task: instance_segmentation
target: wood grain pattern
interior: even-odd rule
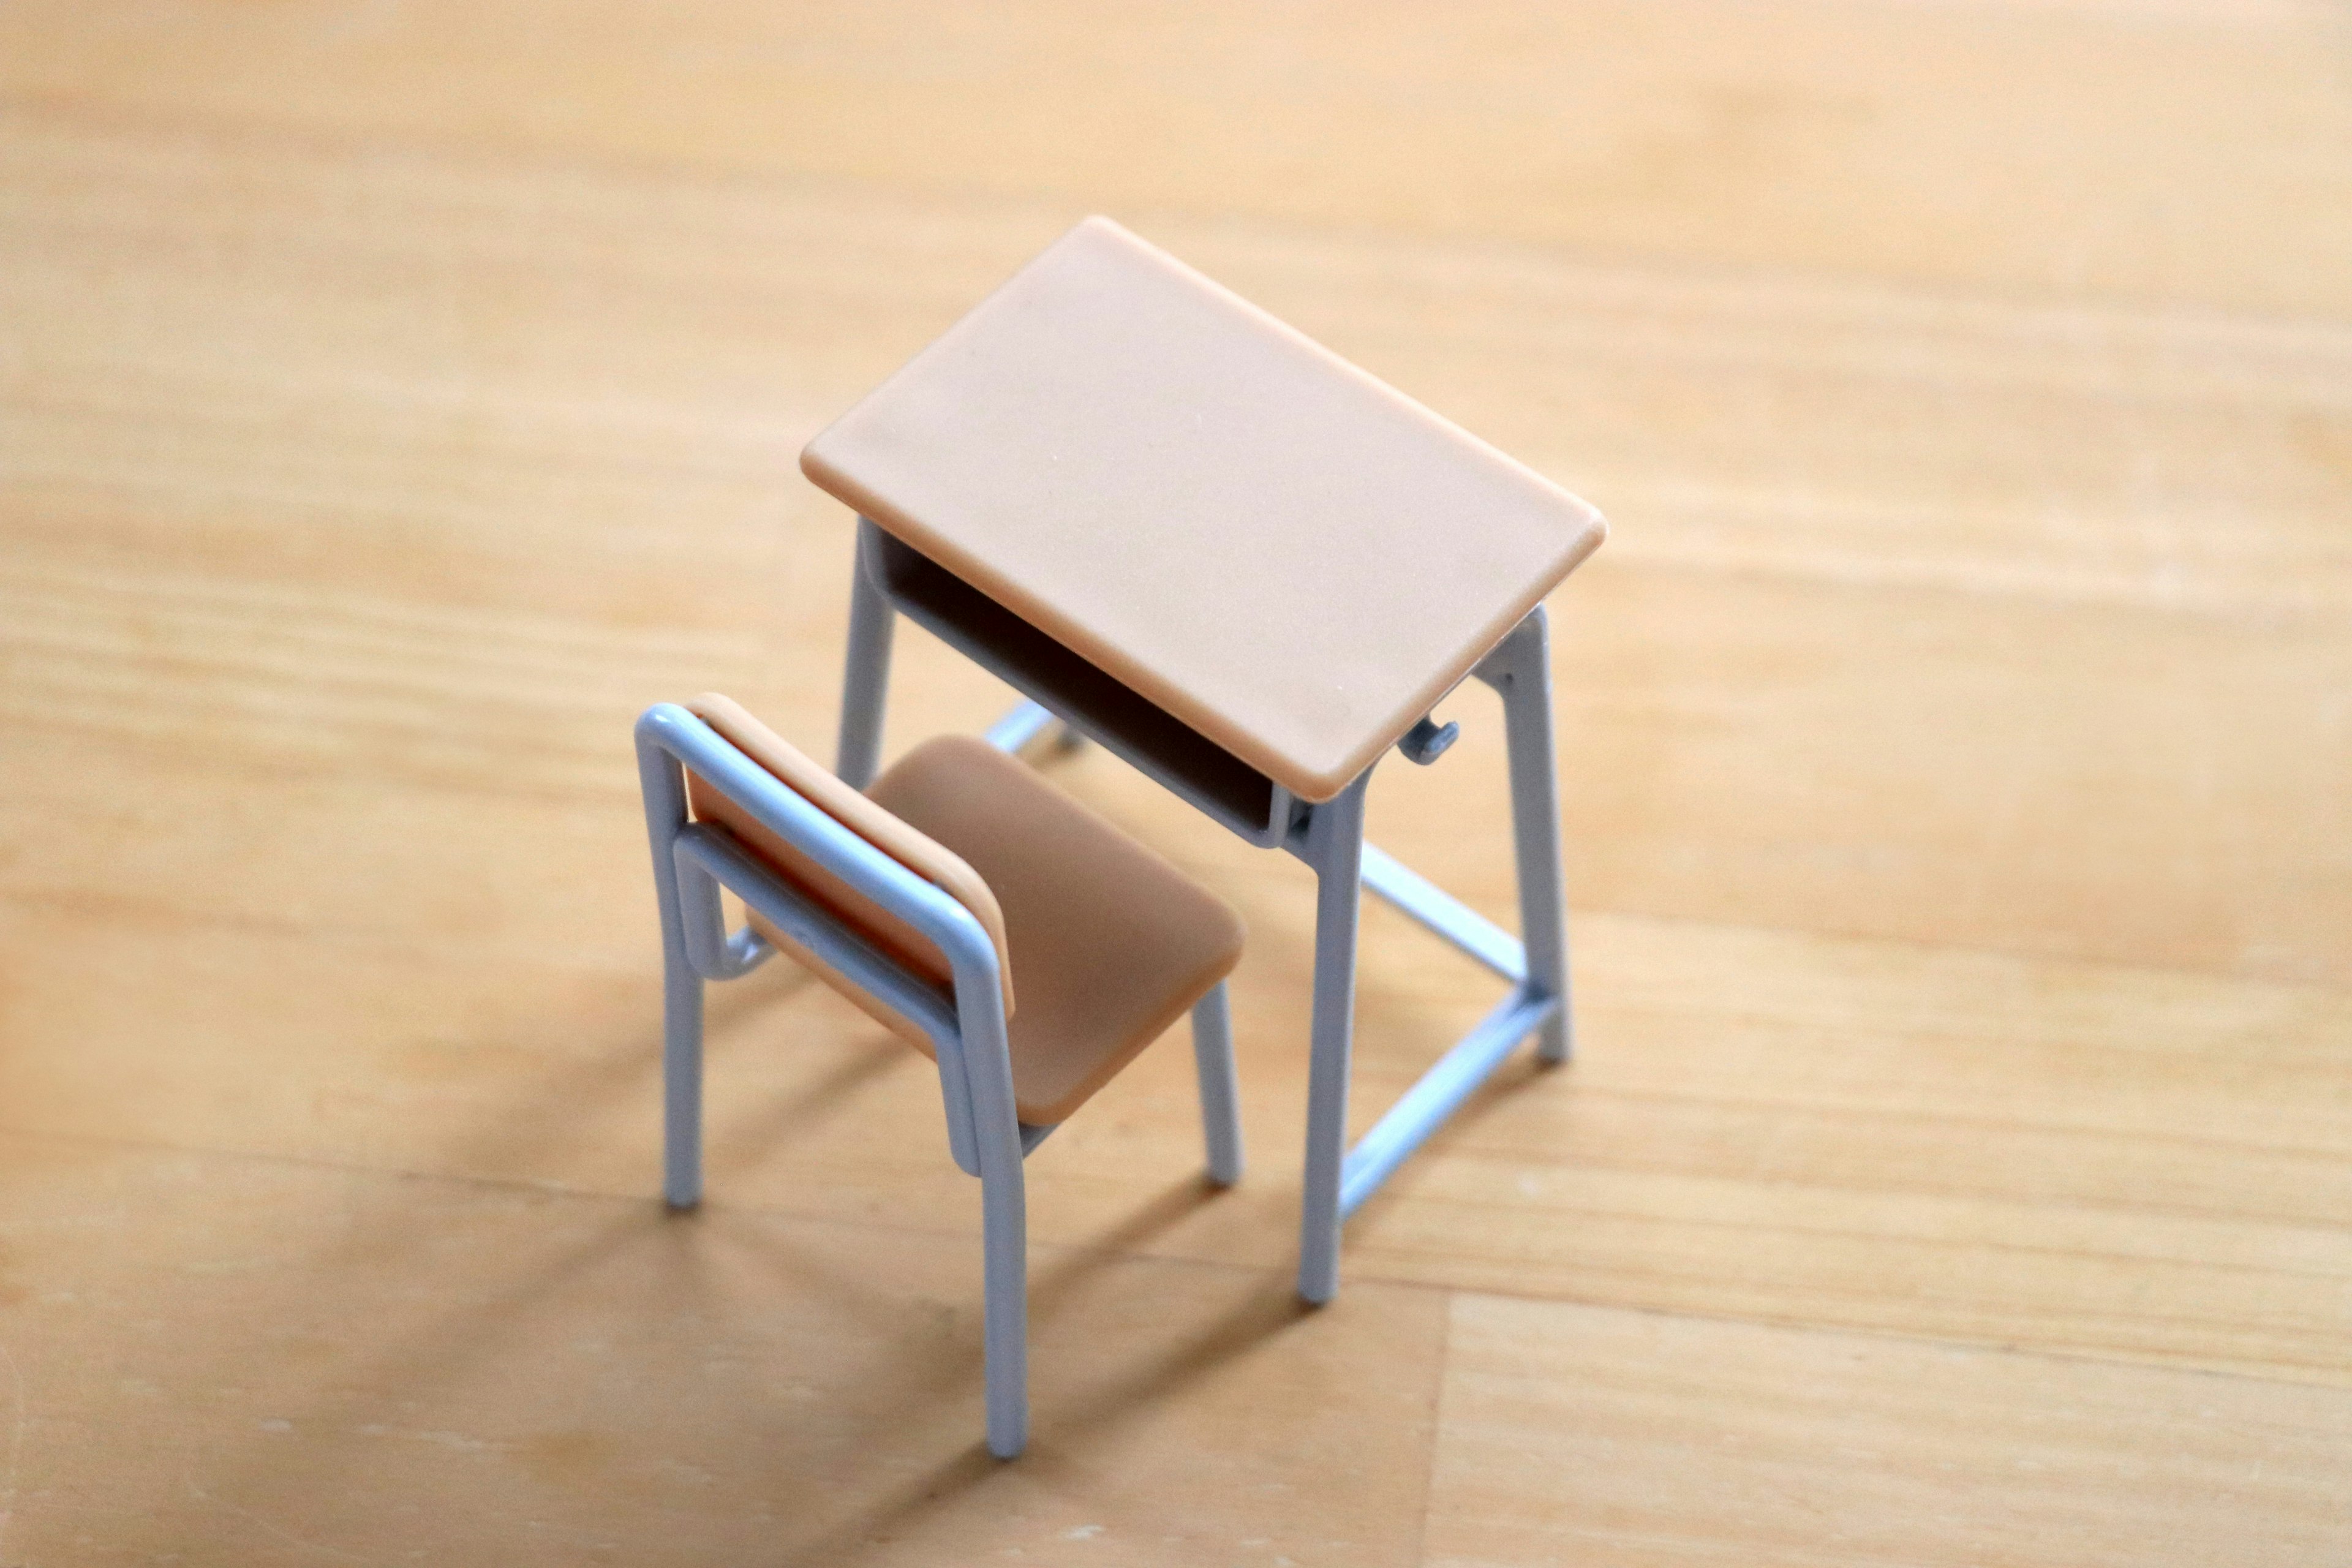
[[[1447,1303],[1435,1292],[1370,1286],[1312,1331],[1281,1275],[1041,1249],[1034,1257],[1035,1464],[1001,1465],[982,1447],[977,1245],[874,1246],[864,1229],[718,1209],[681,1223],[650,1204],[316,1165],[7,1137],[0,1199],[12,1331],[0,1481],[8,1561],[293,1565],[356,1559],[532,1563],[1024,1560],[1152,1563],[1416,1561]]]
[[[1794,1334],[1750,1324],[1645,1315],[1466,1294],[1455,1297],[1442,1424],[1445,1439],[1433,1495],[1427,1560],[1452,1568],[1571,1562],[1618,1568],[1738,1561],[1760,1565],[2017,1563],[2332,1564],[2352,1545],[2352,1478],[2341,1459],[2352,1434],[2352,1396],[2344,1392],[1857,1336]]]
[[[833,11],[711,0],[678,9],[614,0],[482,8],[446,0],[374,10],[321,0],[256,7],[44,1],[12,6],[1,82],[24,98],[231,122],[856,181],[916,195],[1144,209],[1567,247],[1645,263],[1730,262],[2059,294],[2341,317],[2352,176],[2332,154],[2352,133],[2342,75],[2347,19],[2322,0],[2225,6],[2208,0],[1921,5],[1834,0],[1788,7],[1696,0],[1660,10],[1624,0],[1582,0],[1534,14],[1501,0],[1449,7],[1291,8],[1275,18],[1236,0],[1106,26],[1094,6],[1054,0],[957,18],[915,0]]]
[[[0,9],[0,1562],[794,1561],[1685,1562],[2322,1563],[2342,1558],[2352,1302],[2352,35],[2330,4],[2108,0],[1328,8],[796,7],[21,2]],[[1514,1068],[1350,1226],[1340,1311],[1290,1313],[1312,890],[1298,866],[1247,848],[1099,753],[1053,761],[1056,780],[1234,900],[1252,931],[1234,991],[1251,1176],[1209,1199],[1181,1039],[1155,1047],[1037,1156],[1039,1449],[1012,1471],[976,1470],[977,1194],[946,1160],[928,1068],[846,1005],[777,968],[714,996],[710,1210],[677,1226],[656,1219],[657,965],[625,728],[646,703],[718,687],[821,752],[832,728],[849,562],[845,517],[793,472],[803,441],[1088,209],[1122,221],[1603,508],[1613,538],[1553,602],[1582,1058],[1561,1075]],[[1498,725],[1477,692],[1441,766],[1381,770],[1374,837],[1501,919],[1511,908]],[[1492,999],[1490,981],[1379,907],[1368,910],[1355,1118],[1360,1127]],[[1003,689],[917,633],[902,636],[889,749],[993,717]]]

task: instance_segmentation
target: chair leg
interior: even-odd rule
[[[704,983],[678,950],[667,954],[665,968],[664,1049],[665,1118],[665,1200],[675,1210],[698,1206],[702,1194],[702,1095],[704,1015]]]
[[[1192,1026],[1210,1177],[1220,1187],[1236,1184],[1244,1172],[1244,1155],[1228,995],[1225,984],[1222,981],[1195,1004],[1192,1013]]]
[[[1026,1352],[1027,1308],[1026,1290],[1025,1200],[1022,1173],[1016,1158],[1009,1172],[991,1172],[984,1163],[982,1180],[985,1308],[984,1338],[988,1443],[991,1452],[1000,1458],[1013,1458],[1025,1447],[1029,1423]]]

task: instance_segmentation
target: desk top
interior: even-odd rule
[[[1103,217],[1073,228],[807,446],[801,465],[811,480],[1305,799],[1330,799],[1397,741],[1606,535],[1593,508]]]

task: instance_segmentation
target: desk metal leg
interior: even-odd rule
[[[1301,835],[1284,841],[1318,876],[1316,958],[1298,1291],[1309,1303],[1325,1303],[1337,1293],[1340,1226],[1399,1164],[1476,1090],[1521,1038],[1535,1033],[1544,1062],[1565,1062],[1571,1047],[1565,923],[1547,618],[1538,605],[1474,671],[1503,698],[1522,934],[1518,942],[1429,882],[1363,842],[1364,801],[1370,769],[1333,800],[1311,807]],[[1513,982],[1513,990],[1349,1151],[1346,1142],[1360,900],[1367,887]],[[861,517],[845,667],[837,773],[856,788],[869,784],[877,770],[896,612],[879,584],[880,531]],[[1019,750],[1045,728],[1052,716],[1040,704],[1025,702],[991,730],[988,739],[1002,749]],[[1212,1168],[1227,1165],[1213,1138]]]
[[[871,784],[878,769],[896,613],[876,577],[879,531],[875,524],[861,516],[858,522],[835,773],[849,785],[862,790]]]
[[[1558,1001],[1539,1032],[1538,1055],[1544,1062],[1556,1065],[1569,1060],[1572,1040],[1563,882],[1547,617],[1539,605],[1481,670],[1503,698],[1526,983],[1533,992]]]
[[[1327,1303],[1338,1290],[1341,1194],[1352,1035],[1364,805],[1369,770],[1332,801],[1314,806],[1307,824],[1304,858],[1318,876],[1309,1089],[1298,1292],[1309,1303]]]
[[[1565,921],[1550,710],[1548,628],[1539,606],[1476,669],[1504,700],[1523,938],[1517,942],[1408,868],[1360,840],[1364,779],[1352,787],[1346,814],[1318,806],[1301,853],[1320,876],[1314,1034],[1300,1290],[1309,1300],[1324,1301],[1336,1290],[1338,1230],[1398,1166],[1479,1089],[1522,1039],[1535,1034],[1542,1060],[1565,1061],[1569,1045]],[[1352,908],[1340,908],[1359,882],[1515,983],[1509,994],[1385,1113],[1353,1149],[1339,1154],[1346,1119],[1355,926]]]

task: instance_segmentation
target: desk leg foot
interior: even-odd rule
[[[1307,858],[1318,876],[1308,1110],[1297,1294],[1317,1306],[1332,1300],[1339,1287],[1341,1177],[1344,1161],[1360,903],[1364,800],[1370,770],[1331,801],[1314,807],[1307,827]]]

